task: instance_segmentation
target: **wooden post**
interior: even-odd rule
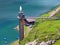
[[[18,15],[19,21],[19,41],[23,40],[24,36],[24,16],[21,5],[20,7],[20,11]]]

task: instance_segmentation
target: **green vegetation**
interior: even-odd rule
[[[25,26],[24,27],[24,33],[25,33],[24,37],[27,37],[29,32],[28,32],[27,28],[29,27]]]
[[[37,42],[39,42],[51,40],[58,40],[56,39],[60,37],[60,20],[50,19],[38,19],[40,18],[36,19],[35,25],[33,25],[32,29],[24,39],[24,41],[23,39],[20,43],[20,45],[23,45],[28,42],[33,41],[37,39]],[[48,17],[49,15],[47,12],[46,14],[44,14],[40,17]],[[60,44],[60,40],[56,41],[57,42],[53,45],[59,45]],[[54,14],[58,16],[56,17],[60,17],[57,15],[60,15],[60,12],[56,13],[58,14]]]
[[[60,45],[60,40],[58,40],[58,42],[57,40],[55,44],[52,45]]]

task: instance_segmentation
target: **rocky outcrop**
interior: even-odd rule
[[[37,43],[35,39],[33,42],[26,43],[25,45],[37,45]]]
[[[40,43],[38,43],[35,39],[34,41],[24,44],[27,45],[48,45],[56,43],[55,42],[55,40],[51,40],[47,41],[48,42],[43,41]]]
[[[42,42],[38,45],[48,45],[48,43],[47,43],[43,41],[44,42]]]

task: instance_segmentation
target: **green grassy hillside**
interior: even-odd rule
[[[59,38],[60,37],[60,20],[55,20],[55,19],[40,19],[40,18],[37,19],[36,20],[35,24],[33,25],[32,30],[29,32],[28,36],[26,38],[24,38],[25,39],[20,42],[20,45],[24,45],[26,43],[31,41],[33,41],[37,39],[37,42],[48,41],[48,40],[57,40],[57,38]],[[49,15],[48,13],[42,15],[43,17],[48,17]],[[56,41],[56,43],[54,45],[59,45],[60,44],[59,42],[60,42],[60,40],[58,42]],[[59,14],[60,15],[59,11],[56,15],[58,16],[57,14]],[[58,44],[57,43],[58,43]]]
[[[59,40],[55,42],[56,43],[52,45],[60,45],[60,40]]]

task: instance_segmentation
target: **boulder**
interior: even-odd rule
[[[52,40],[50,40],[45,43],[49,44],[52,44]]]
[[[47,43],[43,41],[44,42],[42,42],[38,45],[48,45],[48,43]]]
[[[36,45],[37,43],[35,39],[33,42],[26,43],[25,45]]]
[[[55,40],[52,40],[52,44],[56,43],[55,42]]]

